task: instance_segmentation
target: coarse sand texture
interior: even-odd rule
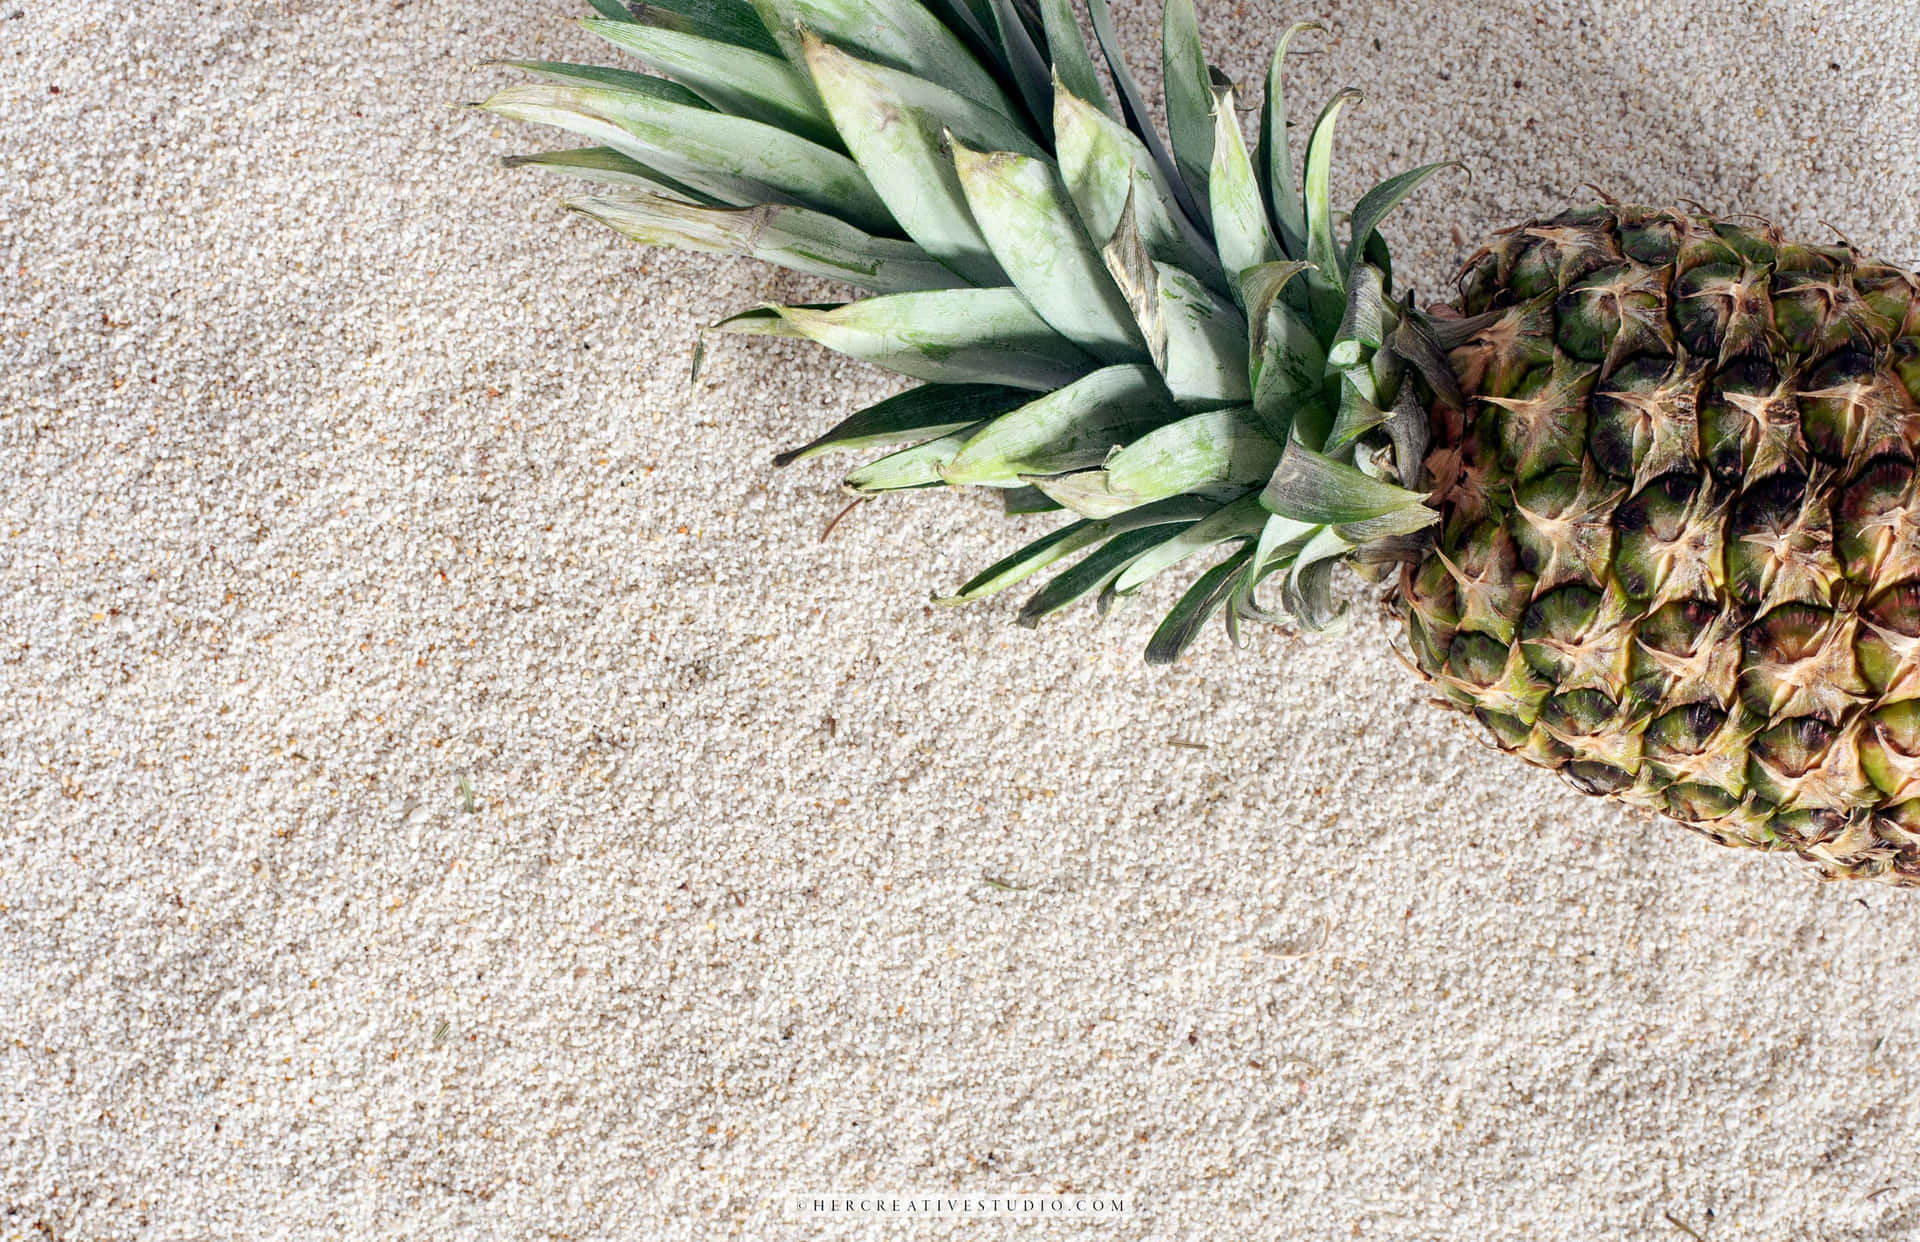
[[[543,145],[526,126],[456,106],[524,80],[498,59],[615,63],[570,1],[345,6],[286,3],[0,6],[0,754],[0,1238],[789,1238],[1092,1234],[1128,1238],[1897,1238],[1920,1235],[1920,1191],[1905,1166],[1920,1133],[1909,1077],[1920,897],[1881,885],[1821,884],[1775,857],[1726,851],[1504,757],[1396,662],[1381,589],[1340,578],[1347,627],[1321,638],[1250,623],[1241,652],[1213,625],[1169,668],[1139,658],[1192,575],[1155,578],[1104,620],[1085,607],[1022,630],[1019,594],[950,609],[928,601],[1060,522],[973,489],[879,497],[843,515],[845,458],[766,463],[907,383],[804,342],[699,331],[752,306],[844,301],[846,286],[748,261],[646,249],[558,208],[561,186],[492,161]],[[1490,227],[1550,216],[1594,196],[1764,214],[1795,239],[1844,238],[1894,264],[1920,259],[1920,13],[1866,4],[1201,4],[1208,51],[1254,104],[1279,32],[1312,19],[1288,67],[1297,154],[1318,103],[1351,84],[1331,193],[1342,206],[1399,170],[1457,158],[1386,223],[1396,289],[1433,302]],[[1118,1194],[1131,1211],[1099,1223],[807,1217],[799,1194]],[[1159,113],[1158,5],[1116,5],[1114,29]]]

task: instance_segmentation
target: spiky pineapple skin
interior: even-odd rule
[[[1562,773],[1578,787],[1669,816],[1725,844],[1795,851],[1825,873],[1920,886],[1920,507],[1914,459],[1920,448],[1920,279],[1846,247],[1788,244],[1772,226],[1607,203],[1502,231],[1465,265],[1457,301],[1437,314],[1484,321],[1450,356],[1468,408],[1434,403],[1426,483],[1443,518],[1431,546],[1403,574],[1400,604],[1414,661],[1448,701],[1478,718],[1501,748]]]

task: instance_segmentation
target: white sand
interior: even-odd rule
[[[0,1234],[8,1238],[766,1238],[1059,1235],[1067,1226],[802,1221],[789,1190],[1091,1190],[1132,1195],[1141,1210],[1100,1235],[1127,1238],[1676,1238],[1799,1238],[1896,1239],[1920,1230],[1913,1079],[1920,894],[1811,883],[1788,861],[1732,853],[1602,804],[1494,754],[1408,682],[1373,616],[1319,644],[1264,631],[1239,655],[1216,633],[1171,673],[1136,658],[1171,585],[1102,625],[1083,612],[1034,634],[1007,625],[1018,598],[957,611],[923,603],[1045,525],[967,495],[903,497],[853,513],[825,545],[838,463],[769,471],[766,459],[895,384],[798,345],[721,341],[695,398],[684,390],[696,325],[726,310],[823,289],[755,265],[647,253],[556,209],[560,183],[487,165],[550,137],[444,107],[512,78],[483,59],[593,53],[563,0],[0,5],[0,796]],[[1920,258],[1920,9],[1875,3],[1382,4],[1201,4],[1219,59],[1248,82],[1285,19],[1319,13],[1339,35],[1296,66],[1301,111],[1350,80],[1371,93],[1346,135],[1341,197],[1409,163],[1458,155],[1475,176],[1440,180],[1391,225],[1403,275],[1432,292],[1481,233],[1603,187],[1630,196],[1767,212],[1807,237],[1825,220],[1888,258]],[[1127,6],[1122,24],[1149,66],[1149,14]]]

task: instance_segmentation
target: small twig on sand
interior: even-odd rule
[[[870,498],[862,496],[855,499],[848,504],[833,517],[821,532],[819,542],[824,543],[830,536],[841,521],[856,508],[864,504]]]

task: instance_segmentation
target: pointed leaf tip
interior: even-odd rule
[[[1409,533],[1438,521],[1439,513],[1427,507],[1424,495],[1370,477],[1350,465],[1330,459],[1295,441],[1289,445],[1261,496],[1261,502],[1268,511],[1298,521],[1331,526],[1350,526],[1389,518],[1383,525],[1396,527],[1394,533]]]
[[[1239,293],[1241,276],[1248,269],[1279,260],[1281,256],[1270,232],[1268,214],[1234,109],[1234,96],[1231,88],[1216,88],[1211,92],[1213,133],[1208,191],[1214,235],[1223,266]]]
[[[1158,626],[1145,653],[1146,663],[1157,665],[1173,664],[1192,646],[1206,623],[1228,598],[1236,586],[1237,577],[1252,555],[1253,547],[1244,546],[1201,576],[1186,592]]]
[[[1268,190],[1268,204],[1283,252],[1289,259],[1304,259],[1306,228],[1301,197],[1294,175],[1283,82],[1284,62],[1294,37],[1307,30],[1325,31],[1325,27],[1313,22],[1296,22],[1282,34],[1275,48],[1266,83],[1266,97],[1262,113],[1255,158],[1266,179]]]
[[[1388,215],[1428,178],[1445,169],[1456,168],[1467,171],[1466,166],[1456,159],[1431,163],[1396,175],[1367,191],[1355,205],[1351,218],[1351,234],[1345,266],[1349,276],[1364,259],[1368,242]]]
[[[1348,106],[1364,98],[1359,90],[1348,88],[1338,93],[1324,106],[1310,137],[1304,172],[1304,204],[1307,228],[1307,259],[1317,267],[1323,277],[1336,282],[1340,280],[1340,258],[1334,235],[1334,216],[1331,200],[1331,163],[1334,131],[1340,113]]]

